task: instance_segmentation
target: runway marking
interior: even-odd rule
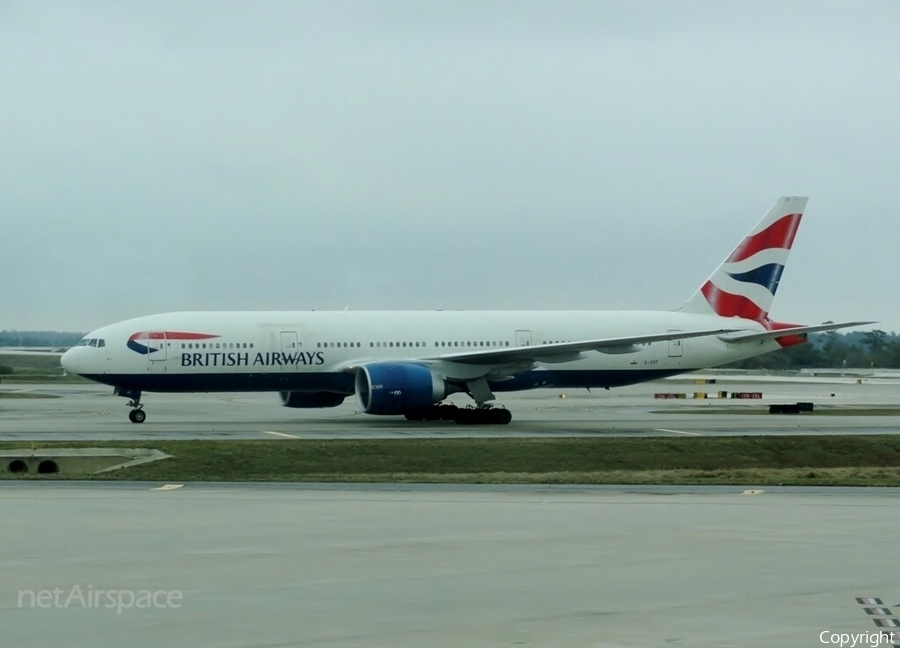
[[[758,495],[764,493],[764,490],[759,490],[749,489],[744,491],[743,490],[742,495]]]
[[[285,438],[300,439],[304,437],[296,435],[275,431],[262,431],[262,433],[276,436]]]
[[[166,484],[159,487],[152,488],[149,490],[156,491],[169,491],[178,489],[183,488],[184,484]]]
[[[861,605],[868,606],[874,605],[879,607],[864,607],[863,609],[876,626],[880,628],[900,628],[900,619],[888,608],[882,607],[884,604],[882,599],[873,597],[857,597],[856,602]],[[900,632],[880,630],[879,637],[885,637],[894,648],[900,645]],[[888,618],[892,616],[896,618]]]
[[[699,433],[679,430],[662,428],[658,428],[653,431],[686,435],[693,436],[703,436]]]

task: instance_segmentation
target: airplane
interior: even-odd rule
[[[115,394],[128,398],[132,423],[145,422],[142,392],[277,392],[281,405],[291,408],[332,408],[354,395],[360,412],[373,415],[402,415],[411,420],[451,420],[463,424],[508,424],[513,417],[507,408],[494,405],[495,393],[544,388],[607,388],[630,385],[736,361],[805,342],[808,334],[873,323],[849,322],[804,326],[771,320],[768,315],[808,199],[783,196],[687,301],[674,311],[423,311],[179,312],[151,315],[113,324],[94,330],[60,358],[67,371],[113,387]],[[449,395],[462,392],[471,396],[474,404],[465,407],[443,402]]]

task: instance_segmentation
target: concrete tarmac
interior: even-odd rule
[[[877,633],[876,619],[897,619],[900,592],[893,563],[900,523],[896,514],[899,489],[768,489],[761,493],[740,488],[270,485],[194,485],[157,491],[159,484],[15,483],[0,489],[0,645],[92,648],[96,646],[254,648],[315,646],[456,647],[534,646],[539,647],[815,647],[832,633]],[[164,593],[154,599],[161,607],[118,607],[144,591]],[[873,617],[856,598],[871,597],[886,612]],[[95,607],[88,593],[104,590]]]
[[[695,385],[693,376],[609,390],[542,390],[498,395],[498,402],[512,410],[513,422],[508,426],[459,426],[451,422],[410,422],[401,417],[377,417],[360,414],[351,396],[339,408],[303,410],[280,407],[276,394],[145,394],[144,399],[147,422],[139,425],[128,422],[126,400],[112,395],[110,388],[98,385],[72,384],[43,385],[3,383],[1,391],[21,396],[49,396],[53,398],[0,398],[0,440],[82,440],[143,439],[376,438],[485,436],[571,436],[575,435],[644,436],[783,434],[851,434],[896,433],[900,427],[896,416],[853,415],[854,408],[900,408],[900,380],[846,377],[775,379],[717,377],[717,384]],[[656,400],[653,394],[661,392],[692,394],[703,391],[715,397],[717,390],[762,392],[763,400]],[[840,412],[841,416],[767,415],[769,403],[813,402],[820,412]],[[472,400],[457,394],[452,399],[463,406]]]

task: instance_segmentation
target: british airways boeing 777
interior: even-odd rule
[[[735,361],[804,342],[808,333],[866,324],[861,322],[804,326],[774,321],[768,315],[807,200],[800,197],[783,197],[683,306],[674,311],[614,311],[178,312],[141,317],[96,329],[63,355],[62,365],[73,373],[114,387],[116,393],[129,399],[131,422],[145,421],[141,392],[278,391],[282,406],[297,408],[335,407],[354,394],[360,411],[375,415],[403,415],[411,419],[449,418],[461,423],[509,423],[512,415],[505,408],[492,406],[496,393],[545,387],[604,388],[633,384]],[[475,407],[461,408],[441,402],[458,391],[470,394]]]

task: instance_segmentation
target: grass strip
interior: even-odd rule
[[[16,391],[12,392],[0,391],[0,399],[46,399],[59,398],[59,396],[51,394],[28,392],[24,392]]]
[[[450,439],[215,440],[34,443],[35,451],[56,447],[152,447],[174,456],[169,459],[90,478],[108,480],[191,481],[325,481],[506,483],[793,484],[900,485],[900,435],[828,436],[777,436],[650,438],[611,437]],[[23,447],[24,443],[3,442],[0,448]],[[0,473],[4,478],[22,478],[8,473]]]

